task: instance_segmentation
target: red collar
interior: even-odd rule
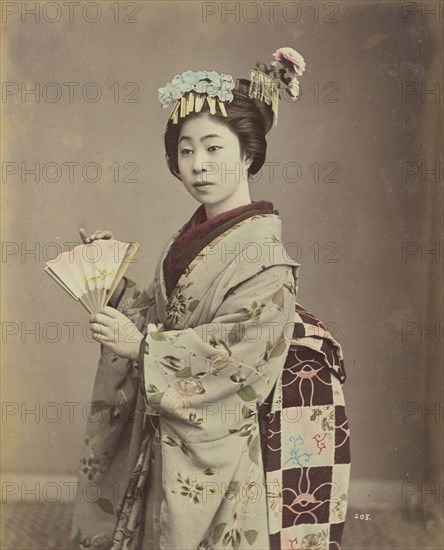
[[[180,234],[176,239],[173,245],[171,261],[173,270],[178,259],[189,247],[192,243],[216,228],[220,225],[250,210],[274,210],[273,202],[261,200],[244,205],[235,208],[224,212],[208,220],[206,213],[205,205],[201,204],[194,213],[190,219],[183,227]]]

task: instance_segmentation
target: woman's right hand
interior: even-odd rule
[[[114,239],[113,234],[111,230],[97,230],[89,235],[86,232],[84,228],[80,228],[79,233],[83,243],[88,244],[95,240],[102,239]]]

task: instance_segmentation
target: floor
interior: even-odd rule
[[[443,528],[437,519],[420,518],[414,511],[375,511],[370,514],[370,520],[361,520],[357,514],[349,508],[342,550],[444,550]],[[24,503],[10,503],[2,506],[0,550],[72,550],[66,539],[70,529],[71,503],[40,504]]]

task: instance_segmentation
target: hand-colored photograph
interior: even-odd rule
[[[2,224],[2,349],[1,550],[437,550],[444,547],[443,506],[443,214],[444,1],[370,0],[243,2],[97,0],[75,2],[1,1],[2,21]]]

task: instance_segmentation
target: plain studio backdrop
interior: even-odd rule
[[[284,241],[291,256],[301,263],[298,302],[321,318],[342,345],[348,378],[344,389],[352,439],[352,471],[348,530],[359,522],[368,535],[365,548],[407,548],[376,539],[382,521],[388,521],[383,506],[413,510],[411,518],[425,522],[428,512],[442,500],[442,338],[442,190],[443,178],[442,137],[443,78],[442,71],[442,2],[330,2],[89,2],[85,3],[3,2],[2,269],[2,461],[4,502],[70,502],[70,484],[75,478],[86,421],[93,421],[88,405],[99,356],[99,344],[88,342],[88,314],[44,273],[45,262],[79,242],[78,229],[111,228],[119,241],[139,240],[141,248],[127,275],[143,286],[151,281],[157,259],[168,238],[184,224],[199,206],[170,174],[164,161],[163,134],[170,109],[161,109],[157,89],[185,70],[213,70],[246,79],[258,60],[269,64],[277,47],[292,46],[304,56],[308,68],[300,79],[302,95],[298,102],[280,101],[278,125],[269,134],[266,166],[250,187],[252,200],[271,200],[282,216]],[[371,512],[371,520],[359,519]]]

